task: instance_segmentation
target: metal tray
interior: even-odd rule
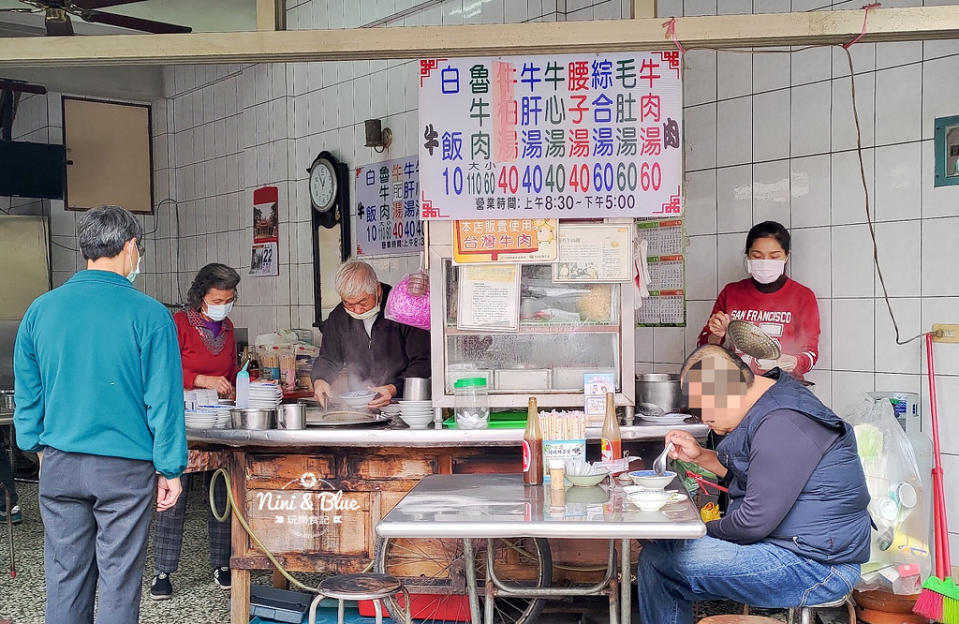
[[[313,407],[306,407],[305,423],[307,427],[346,427],[385,425],[391,423],[391,418],[383,414],[344,410],[336,411],[326,411],[321,408]]]

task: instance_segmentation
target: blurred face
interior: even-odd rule
[[[747,254],[748,259],[753,260],[777,260],[786,261],[788,258],[788,254],[776,238],[772,237],[755,238]]]
[[[690,407],[700,409],[703,422],[716,433],[724,435],[730,432],[738,426],[745,414],[743,407],[747,388],[738,370],[723,359],[714,357],[706,357],[702,362],[702,369],[692,369],[687,372],[685,383]]]
[[[379,298],[379,288],[377,293],[370,294],[366,294],[353,298],[341,297],[344,308],[354,314],[361,315],[367,312],[376,306]]]

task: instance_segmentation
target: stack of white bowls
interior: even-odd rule
[[[221,429],[230,427],[231,417],[229,409],[205,409],[189,410],[185,412],[185,419],[186,427],[192,429]]]
[[[426,429],[433,419],[433,408],[431,400],[400,400],[400,418],[412,429]]]
[[[250,384],[249,397],[249,408],[257,408],[274,409],[282,402],[282,391],[277,382],[272,381],[268,382],[253,382]]]

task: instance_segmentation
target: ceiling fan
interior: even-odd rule
[[[43,12],[45,19],[46,35],[51,36],[69,36],[74,34],[71,15],[87,23],[99,23],[156,34],[177,33],[192,33],[191,27],[104,12],[99,9],[145,1],[143,0],[19,0],[20,2],[34,8],[18,8],[0,9],[0,12],[36,13]]]

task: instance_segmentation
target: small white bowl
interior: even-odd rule
[[[628,500],[643,511],[657,511],[663,507],[671,498],[671,494],[661,490],[639,490],[628,493]]]
[[[578,475],[565,474],[565,479],[570,482],[573,486],[582,487],[589,487],[598,485],[609,476],[609,472],[602,472],[598,474]]]
[[[419,415],[410,415],[402,412],[399,417],[412,429],[426,429],[433,420],[433,414]]]
[[[338,398],[343,404],[352,409],[361,409],[366,407],[373,398],[377,396],[376,393],[367,391],[354,391],[341,394]]]
[[[401,406],[394,404],[390,404],[380,408],[381,413],[390,416],[398,416],[401,412]]]
[[[662,476],[658,475],[652,470],[639,470],[630,472],[628,474],[634,484],[646,488],[658,490],[662,490],[676,477],[676,473],[671,471],[665,471]]]

